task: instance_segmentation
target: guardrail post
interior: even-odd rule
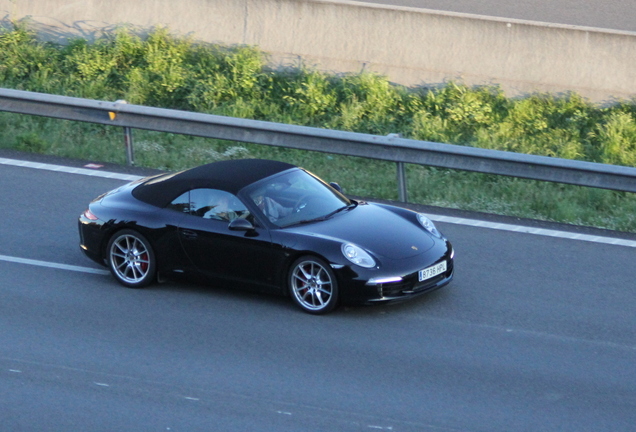
[[[404,162],[397,162],[397,174],[398,192],[399,200],[404,203],[408,202],[407,185]]]
[[[129,127],[124,127],[124,141],[126,150],[127,158],[127,163],[130,167],[135,165],[134,157],[134,153],[132,133],[132,129]]]
[[[407,185],[404,162],[397,162],[397,172],[398,194],[399,200],[404,203],[408,202]],[[389,133],[386,137],[390,139],[393,138],[401,138],[401,134],[397,133]]]
[[[129,126],[124,126],[124,143],[126,151],[127,161],[128,166],[135,166],[134,157],[134,152],[132,136],[132,130]],[[118,110],[108,111],[109,119],[112,121],[116,120],[118,114]],[[127,104],[127,101],[123,100],[118,100],[114,103],[119,104]]]

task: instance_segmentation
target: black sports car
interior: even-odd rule
[[[143,287],[158,279],[181,274],[196,274],[208,279],[229,281],[232,286],[248,286],[289,296],[304,311],[317,314],[331,311],[339,302],[356,303],[389,302],[408,298],[442,287],[453,277],[453,248],[427,217],[420,213],[393,206],[356,201],[343,196],[337,183],[328,184],[306,170],[286,163],[266,160],[247,159],[216,162],[176,173],[163,174],[136,181],[99,196],[79,218],[80,247],[89,258],[108,267],[119,283],[132,288]]]

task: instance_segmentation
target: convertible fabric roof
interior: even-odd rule
[[[270,176],[296,167],[290,164],[277,161],[257,159],[244,159],[240,160],[230,160],[211,163],[173,174],[166,174],[151,178],[137,186],[132,192],[134,197],[144,202],[160,207],[165,207],[177,197],[188,190],[199,188],[207,188],[223,190],[236,194],[244,187]]]

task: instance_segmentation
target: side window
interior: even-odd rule
[[[185,192],[185,193],[181,195],[171,202],[166,208],[178,211],[184,213],[190,213],[190,203],[189,192]]]
[[[195,189],[190,192],[190,206],[191,214],[208,219],[227,221],[231,221],[237,218],[244,218],[253,221],[249,211],[237,197],[227,192],[213,189]]]

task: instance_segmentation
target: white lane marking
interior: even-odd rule
[[[0,158],[0,165],[7,165],[44,170],[89,176],[128,181],[133,181],[144,177],[140,176],[102,171],[93,169],[77,168],[51,164],[40,163],[3,158]]]
[[[491,229],[514,232],[531,234],[536,235],[582,241],[605,244],[629,247],[636,248],[636,241],[632,240],[583,234],[554,230],[516,225],[489,222],[463,218],[438,215],[427,214],[428,217],[435,222],[439,222]]]
[[[105,383],[94,382],[95,385],[103,387],[110,387],[110,385]]]
[[[0,255],[0,261],[31,265],[50,268],[79,272],[95,274],[102,275],[109,275],[110,273],[106,270],[96,269],[90,268],[51,262],[29,259],[8,256],[4,255]]]
[[[436,222],[441,222],[483,228],[545,236],[590,242],[636,248],[636,241],[610,237],[606,237],[572,233],[571,232],[528,227],[524,226],[483,221],[478,220],[454,217],[438,215],[428,215],[430,219]],[[0,158],[0,164],[37,169],[68,173],[121,180],[133,181],[144,177],[138,176],[81,168],[75,168],[58,165],[30,162],[4,158]]]

